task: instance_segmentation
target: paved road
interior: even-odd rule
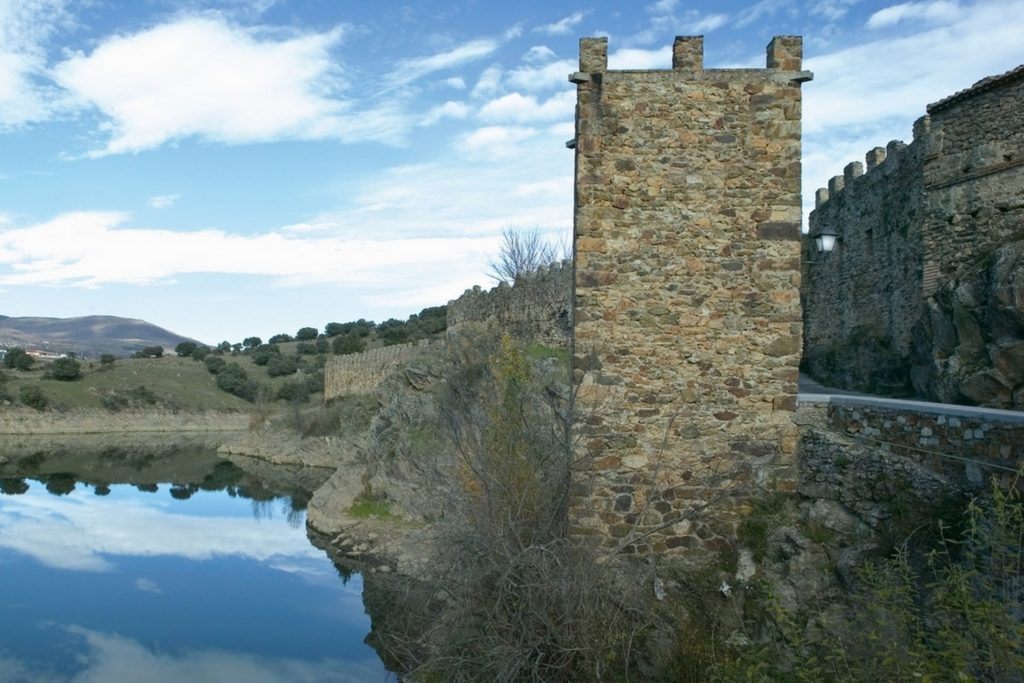
[[[858,396],[866,396],[866,394],[833,388],[823,386],[806,375],[801,373],[798,380],[798,392],[802,395],[835,395]]]

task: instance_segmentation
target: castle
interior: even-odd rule
[[[803,248],[804,362],[809,373],[829,386],[894,395],[914,395],[936,401],[1024,410],[1024,65],[932,104],[916,123],[911,144],[894,141],[866,153],[866,166],[854,161],[816,193],[816,209],[810,214],[810,231]],[[826,234],[838,239],[833,253],[817,253],[813,238]]]
[[[904,486],[928,505],[948,489],[985,485],[988,473],[1012,478],[1024,456],[1024,414],[949,406],[838,399],[803,405],[804,427],[795,425],[800,357],[821,378],[844,386],[924,393],[1020,407],[1024,374],[1024,212],[1021,96],[1024,66],[931,105],[910,146],[895,142],[867,153],[867,173],[857,162],[819,191],[807,238],[800,237],[801,84],[813,76],[802,68],[801,38],[783,35],[768,44],[766,69],[703,69],[702,37],[676,38],[671,70],[608,71],[606,39],[582,39],[576,83],[575,192],[574,259],[488,293],[476,288],[448,304],[449,332],[477,323],[570,349],[576,386],[569,533],[612,551],[642,555],[732,549],[739,521],[766,492],[783,491],[848,507],[877,523],[893,487]],[[429,346],[408,345],[332,359],[327,368],[325,398],[369,390]],[[817,252],[814,237],[838,238],[834,253]],[[852,454],[861,459],[857,468],[834,464]]]

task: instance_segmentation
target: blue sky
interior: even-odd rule
[[[610,68],[668,68],[674,35],[705,34],[706,67],[764,66],[764,47],[774,34],[804,35],[805,65],[816,77],[804,87],[804,203],[847,163],[891,139],[911,139],[911,125],[929,103],[1024,62],[1024,0],[927,0],[898,3],[875,0],[567,1],[344,2],[323,0],[0,0],[0,314],[54,316],[105,314],[140,318],[212,344],[363,317],[380,321],[443,303],[475,284],[489,285],[485,267],[504,227],[540,229],[554,240],[571,236],[573,158],[563,143],[573,135],[574,88],[566,78],[576,67],[579,37],[609,36]]]

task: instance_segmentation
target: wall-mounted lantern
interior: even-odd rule
[[[817,253],[827,253],[833,251],[837,243],[840,239],[835,229],[826,225],[818,231],[818,233],[813,237]]]

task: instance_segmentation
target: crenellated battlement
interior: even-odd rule
[[[577,84],[601,81],[602,74],[613,73],[642,73],[674,78],[692,78],[696,79],[717,78],[727,75],[768,78],[781,82],[808,82],[814,77],[811,72],[802,70],[802,38],[798,36],[776,36],[768,45],[766,51],[766,67],[762,69],[704,69],[704,36],[676,36],[672,48],[672,69],[636,70],[608,70],[608,39],[604,37],[585,38],[580,41],[579,71],[569,76],[570,81]]]
[[[864,162],[856,161],[851,162],[844,167],[842,175],[836,175],[829,179],[826,187],[818,188],[815,193],[815,210],[821,209],[827,202],[839,196],[846,188],[854,186],[858,179],[873,173],[884,175],[891,173],[896,166],[905,163],[906,158],[913,155],[907,151],[910,146],[900,140],[892,140],[884,147],[874,147],[865,154]],[[914,138],[911,145],[928,145],[926,138],[928,127],[927,116],[919,118],[914,127]]]

